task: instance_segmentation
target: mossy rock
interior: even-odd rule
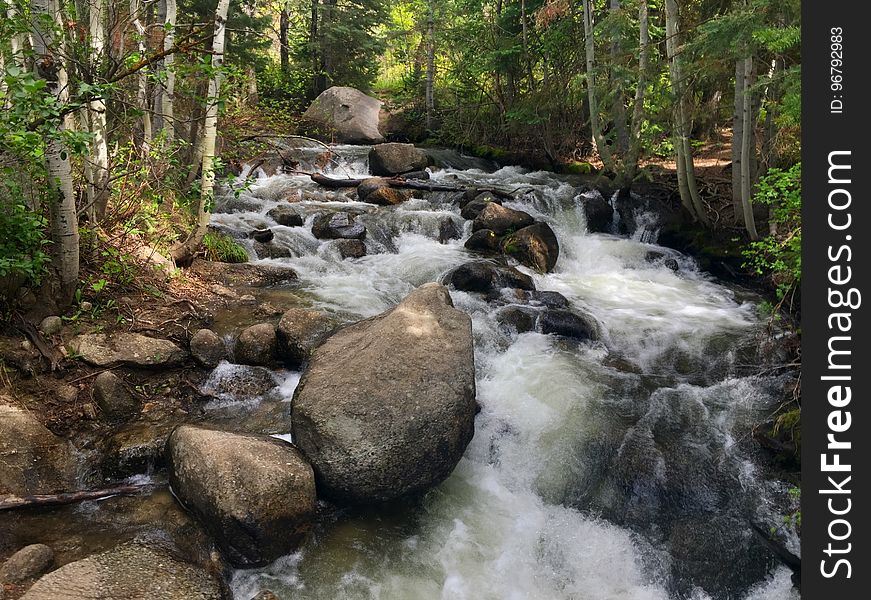
[[[562,165],[561,166],[561,171],[566,174],[585,175],[591,174],[595,172],[594,167],[589,162],[577,161],[571,161]]]

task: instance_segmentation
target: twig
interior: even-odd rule
[[[127,484],[99,490],[89,490],[54,494],[34,495],[21,497],[9,496],[0,500],[0,511],[13,510],[35,507],[67,505],[89,500],[96,500],[121,495],[134,495],[151,491],[156,488],[157,484],[151,483],[147,484]]]

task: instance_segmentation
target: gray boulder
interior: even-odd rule
[[[365,238],[366,230],[362,223],[357,222],[355,215],[347,212],[335,212],[316,217],[312,226],[312,232],[315,237],[319,239],[357,239],[361,240]]]
[[[284,313],[277,327],[279,356],[286,361],[295,364],[299,364],[306,361],[311,357],[312,353],[333,331],[335,327],[331,319],[323,313],[299,308],[289,309]]]
[[[85,334],[77,336],[71,341],[70,346],[85,362],[98,367],[112,367],[120,365],[138,367],[165,367],[178,365],[188,357],[187,353],[169,340],[149,337],[141,334],[117,332],[110,334]]]
[[[413,144],[399,143],[382,143],[371,148],[368,155],[370,172],[374,175],[381,176],[393,176],[411,172],[424,170],[429,165],[429,158],[423,150],[416,148]]]
[[[312,468],[292,445],[271,437],[233,434],[182,425],[172,433],[167,445],[168,460],[172,489],[184,505],[194,513],[214,536],[228,559],[236,566],[247,567],[264,565],[293,550],[304,538],[316,507],[315,483]]]
[[[313,464],[320,492],[337,500],[364,503],[385,501],[426,490],[444,480],[453,470],[474,433],[475,397],[475,374],[470,317],[454,308],[446,287],[433,283],[419,287],[391,310],[338,331],[315,351],[293,398],[291,423],[294,441]]]
[[[27,580],[40,576],[50,569],[54,561],[54,553],[51,548],[43,544],[33,544],[23,548],[15,553],[0,566],[0,589],[4,583],[18,584]]]
[[[127,543],[109,550],[66,565],[45,575],[34,584],[21,600],[145,600],[223,600],[221,583],[215,575],[208,570],[180,560],[164,550],[136,543]]]
[[[275,326],[268,323],[260,323],[246,328],[242,331],[237,339],[234,353],[236,361],[241,364],[254,365],[267,365],[273,363],[276,357],[277,339]]]
[[[19,496],[67,491],[74,488],[75,467],[69,444],[49,431],[29,412],[14,406],[5,404],[0,396],[0,497],[7,495]]]
[[[214,368],[222,360],[227,358],[227,349],[223,340],[214,332],[208,329],[199,329],[192,337],[190,343],[190,351],[196,361],[205,367]]]
[[[105,371],[95,378],[92,391],[94,400],[106,416],[112,419],[120,419],[131,418],[138,414],[141,407],[139,401],[127,387],[121,379],[111,371]]]
[[[335,141],[341,143],[355,143],[370,144],[382,142],[383,137],[378,128],[380,111],[382,102],[353,88],[334,86],[321,93],[312,103],[302,117],[302,128],[308,134],[326,141]]]

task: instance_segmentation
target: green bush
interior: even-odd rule
[[[209,261],[232,263],[243,263],[248,262],[249,257],[245,248],[236,242],[230,237],[221,233],[209,232],[204,238],[203,243],[206,253],[206,257]]]
[[[25,284],[37,284],[45,273],[50,259],[44,248],[49,242],[46,238],[46,221],[42,214],[30,210],[21,202],[13,201],[7,204],[4,200],[0,206],[0,277],[13,279],[22,278]],[[8,188],[11,180],[4,178],[4,187]]]

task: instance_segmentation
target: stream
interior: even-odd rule
[[[771,412],[786,381],[778,376],[747,375],[766,325],[753,295],[715,281],[685,255],[655,245],[655,229],[641,227],[634,237],[587,233],[578,184],[569,177],[511,167],[492,170],[487,164],[447,151],[436,151],[435,182],[519,190],[515,201],[504,203],[551,224],[560,242],[560,258],[553,273],[532,275],[538,290],[557,291],[600,321],[602,340],[583,344],[533,332],[518,334],[498,323],[496,306],[479,295],[450,290],[455,305],[472,317],[479,405],[474,438],[451,477],[421,498],[376,509],[345,509],[325,515],[301,550],[260,569],[235,571],[231,584],[235,599],[248,600],[265,588],[284,598],[347,599],[704,599],[785,600],[799,597],[790,575],[749,525],[777,528],[780,541],[798,555],[798,540],[783,519],[795,507],[786,484],[770,474],[749,431]],[[292,266],[300,277],[293,289],[300,301],[348,323],[383,312],[424,282],[436,281],[451,268],[478,258],[462,246],[472,229],[446,193],[420,193],[396,208],[357,203],[352,192],[323,190],[301,175],[260,175],[251,186],[219,200],[211,225],[236,235],[267,226],[275,232],[273,257],[258,260]],[[317,214],[338,210],[355,212],[367,229],[367,256],[342,260],[335,243],[314,239],[310,225]],[[324,172],[336,177],[368,177],[367,147],[338,146],[338,157]],[[279,227],[265,213],[288,199],[305,220],[304,227]],[[281,373],[281,400],[290,400],[300,373]],[[461,239],[439,243],[439,230],[447,218],[462,232]],[[301,170],[310,170],[322,148],[298,150]],[[242,240],[256,260],[254,243]]]

